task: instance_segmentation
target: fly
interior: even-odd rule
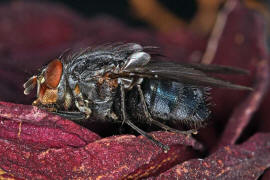
[[[93,118],[103,121],[117,121],[128,125],[136,131],[146,137],[167,152],[169,148],[141,129],[135,124],[138,122],[152,124],[164,130],[186,134],[195,133],[200,128],[206,125],[210,114],[208,103],[209,87],[218,87],[242,90],[253,90],[245,86],[235,84],[209,76],[205,73],[215,73],[246,74],[247,71],[236,68],[224,66],[196,64],[183,64],[155,60],[154,54],[148,53],[156,47],[144,46],[134,43],[114,43],[116,44],[103,45],[89,48],[54,59],[37,74],[33,76],[23,85],[25,89],[24,94],[28,95],[37,86],[37,98],[32,105],[46,109],[59,115],[72,120],[77,120]],[[169,127],[167,122],[179,122],[190,127],[190,130],[182,131]]]

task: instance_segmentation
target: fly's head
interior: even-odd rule
[[[37,87],[37,98],[33,103],[33,105],[38,106],[43,106],[48,107],[56,104],[59,100],[63,98],[62,96],[63,92],[62,92],[64,88],[62,87],[64,86],[63,79],[63,64],[60,60],[56,59],[52,61],[44,68],[43,68],[39,75],[35,75],[30,78],[29,79],[23,86],[25,87],[24,94],[26,95],[30,94],[35,87]]]

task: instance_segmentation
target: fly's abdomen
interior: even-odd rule
[[[207,103],[207,97],[206,88],[202,88],[181,84],[183,83],[161,80],[147,80],[145,79],[142,85],[145,99],[149,111],[153,118],[165,121],[169,121],[175,123],[182,123],[189,126],[197,128],[203,126],[208,118],[210,114]]]

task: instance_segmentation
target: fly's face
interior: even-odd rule
[[[37,86],[37,99],[32,104],[37,106],[42,105],[46,106],[54,104],[59,100],[59,91],[61,84],[60,82],[63,75],[63,65],[61,61],[57,59],[56,59],[52,61],[41,71],[42,72],[38,75],[34,75],[23,85],[25,89],[24,92],[25,96],[26,95],[30,94],[33,89]]]

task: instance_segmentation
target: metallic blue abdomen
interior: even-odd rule
[[[148,107],[148,110],[154,119],[160,119],[164,121],[171,121],[175,123],[180,122],[184,122],[194,127],[201,127],[208,118],[210,114],[207,103],[207,97],[206,88],[202,88],[195,86],[185,85],[181,83],[161,80],[144,80],[142,86],[146,103]]]

